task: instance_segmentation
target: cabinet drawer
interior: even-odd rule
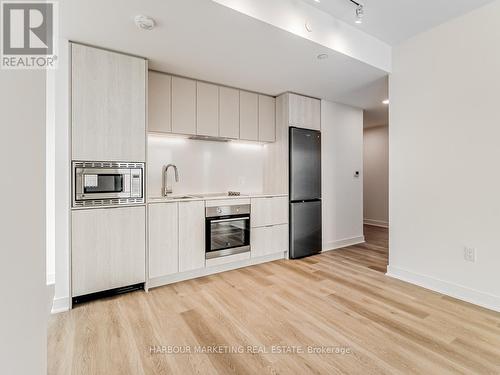
[[[251,257],[255,258],[282,252],[288,251],[288,224],[278,225],[253,228],[251,230]]]
[[[257,227],[280,224],[284,224],[288,223],[288,197],[271,197],[269,198],[255,198],[251,200],[251,227]]]

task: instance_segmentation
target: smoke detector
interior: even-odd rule
[[[155,23],[154,19],[144,15],[137,15],[134,20],[135,20],[135,24],[141,29],[146,30],[151,30],[155,27]]]

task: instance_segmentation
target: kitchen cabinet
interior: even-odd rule
[[[251,198],[251,257],[253,258],[288,251],[288,198],[285,196],[281,197]]]
[[[259,129],[258,133],[259,141],[266,142],[274,142],[276,139],[275,103],[275,98],[273,97],[263,95],[259,95],[258,98],[259,102],[258,109],[258,123]]]
[[[253,93],[236,89],[150,71],[149,76],[148,102],[149,124],[148,131],[153,132],[202,136],[265,142],[271,143],[276,141],[276,99],[270,96]]]
[[[244,91],[240,91],[240,139],[244,140],[257,141],[259,140],[258,130],[258,95],[254,93]]]
[[[288,109],[289,125],[304,128],[315,130],[321,130],[321,103],[319,99],[312,98],[290,93],[289,92]]]
[[[145,206],[110,208],[79,210],[72,210],[72,254],[71,258],[72,268],[72,293],[73,297],[145,282],[145,245],[146,241],[145,224]]]
[[[218,137],[219,133],[219,93],[218,86],[202,82],[197,82],[196,118],[196,131],[197,135]]]
[[[166,74],[150,71],[149,70],[148,79],[148,131],[153,132],[168,133],[172,133],[171,112],[171,91],[172,77]]]
[[[283,224],[281,225],[274,225],[256,228],[252,228],[251,233],[251,257],[256,258],[281,252],[285,252],[288,251],[288,224]]]
[[[172,81],[172,132],[177,134],[196,135],[196,81],[184,78],[173,76]]]
[[[146,79],[147,63],[145,59],[82,45],[75,43],[71,43],[71,109],[72,159],[90,161],[123,161],[140,162],[145,161],[146,129]]]
[[[238,139],[239,135],[240,115],[239,90],[220,86],[219,89],[219,136],[225,138]]]
[[[169,203],[153,204],[149,206],[148,214],[149,222],[149,278],[153,278],[170,275],[179,272],[179,258],[178,227],[179,223],[178,216],[178,203]]]
[[[284,196],[285,197],[275,197],[253,198],[251,200],[251,226],[254,227],[282,224],[288,223],[288,198]]]
[[[205,267],[205,201],[192,201],[190,202],[180,202],[179,205],[179,272],[183,272],[203,268]]]

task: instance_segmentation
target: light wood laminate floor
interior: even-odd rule
[[[137,292],[86,304],[52,317],[49,329],[49,374],[278,374],[500,374],[500,314],[459,301],[385,276],[387,260],[387,230],[366,227],[367,243],[296,261],[282,260],[158,288],[147,293]],[[173,354],[161,353],[169,347],[185,350],[216,350],[229,353],[197,353]],[[309,349],[323,350],[327,353],[308,354]],[[296,353],[275,353],[279,349]],[[160,353],[151,352],[152,346]]]

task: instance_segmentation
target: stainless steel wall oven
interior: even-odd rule
[[[236,205],[232,206],[212,207],[206,207],[206,259],[209,259],[242,253],[250,251],[250,205]]]
[[[75,161],[72,166],[73,172],[73,207],[120,206],[118,205],[144,204],[144,163],[114,162],[85,162]]]

